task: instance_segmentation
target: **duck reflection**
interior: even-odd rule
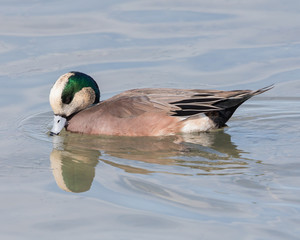
[[[73,192],[77,193],[84,192],[89,190],[93,181],[95,174],[95,168],[98,163],[100,152],[96,150],[81,148],[68,144],[68,141],[64,141],[64,138],[57,137],[53,139],[54,148],[50,155],[51,166],[54,177],[57,184],[61,189],[69,192]]]
[[[89,191],[95,175],[95,166],[100,162],[122,169],[127,172],[132,173],[147,174],[161,172],[172,174],[190,175],[197,174],[231,174],[233,169],[242,169],[247,167],[247,159],[241,157],[242,151],[238,150],[236,145],[231,142],[231,136],[222,130],[217,130],[213,132],[174,136],[158,138],[159,137],[123,137],[93,136],[70,133],[65,132],[59,136],[53,136],[53,150],[50,156],[51,165],[54,177],[58,186],[65,191],[78,192]],[[176,168],[170,167],[171,166],[176,166]]]

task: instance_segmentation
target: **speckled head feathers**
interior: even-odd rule
[[[100,98],[100,92],[97,83],[89,76],[83,73],[79,72],[70,72],[61,76],[55,83],[50,91],[49,100],[54,113],[56,115],[67,117],[79,111],[84,109],[90,105],[98,103]]]

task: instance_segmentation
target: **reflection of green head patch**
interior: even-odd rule
[[[71,76],[70,76],[66,85],[62,93],[61,99],[64,104],[69,104],[73,99],[75,94],[81,90],[81,89],[86,87],[90,87],[94,90],[95,94],[95,99],[94,104],[99,102],[100,94],[100,92],[97,83],[89,76],[83,73],[79,72],[70,72],[75,74]]]

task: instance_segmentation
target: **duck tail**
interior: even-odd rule
[[[240,90],[232,91],[233,93],[237,93],[224,99],[216,104],[215,106],[216,106],[222,109],[218,111],[213,111],[205,113],[209,118],[213,120],[217,127],[222,127],[226,126],[226,123],[231,117],[239,106],[252,97],[263,93],[273,88],[274,87],[273,83],[272,85],[253,91],[247,90]]]
[[[252,92],[252,96],[250,97],[257,95],[258,95],[267,91],[272,90],[270,89],[274,88],[274,84],[272,84],[268,86],[257,90]]]

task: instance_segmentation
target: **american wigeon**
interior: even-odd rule
[[[222,91],[216,90],[180,89],[158,88],[149,88],[128,90],[109,99],[100,102],[100,92],[97,83],[89,76],[83,73],[77,72],[70,72],[61,76],[55,83],[50,92],[49,100],[54,113],[54,124],[50,134],[59,134],[61,130],[65,127],[67,131],[90,134],[116,135],[125,136],[155,136],[172,135],[178,133],[186,133],[206,131],[216,128],[224,127],[226,123],[238,107],[244,102],[253,96],[260,94],[271,89],[272,85],[255,91],[247,90]]]

